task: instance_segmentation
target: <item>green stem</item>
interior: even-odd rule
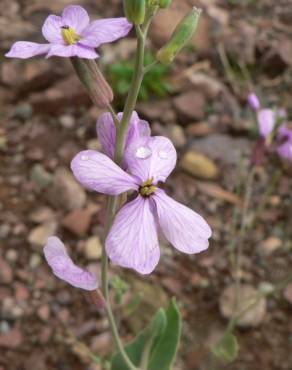
[[[124,148],[126,136],[130,119],[134,110],[144,75],[144,64],[145,42],[149,25],[143,33],[138,25],[136,28],[137,36],[137,48],[134,73],[125,106],[121,122],[117,126],[117,134],[114,161],[119,165],[121,165]],[[106,300],[107,304],[106,310],[112,333],[119,351],[130,370],[138,370],[138,368],[132,363],[124,349],[122,342],[119,335],[117,327],[111,307],[109,293],[108,270],[108,258],[106,254],[105,246],[103,246],[102,257],[102,290]],[[113,222],[117,208],[118,202],[118,197],[109,197],[107,211],[107,221],[105,229],[105,235],[107,235]]]

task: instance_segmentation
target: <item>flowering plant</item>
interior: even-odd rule
[[[171,301],[168,308],[159,310],[148,327],[138,335],[136,339],[125,347],[120,338],[111,306],[109,293],[108,258],[115,264],[132,269],[143,275],[151,273],[159,262],[160,254],[158,238],[158,228],[177,250],[189,254],[198,253],[208,248],[208,240],[211,236],[211,229],[205,220],[195,212],[166,195],[165,191],[159,188],[159,183],[164,182],[173,170],[177,159],[176,151],[170,140],[164,137],[152,136],[149,123],[141,119],[134,110],[143,78],[158,63],[167,64],[173,61],[176,55],[190,38],[197,26],[200,11],[195,8],[179,23],[168,43],[158,51],[156,59],[152,64],[145,66],[145,45],[147,34],[153,18],[159,9],[169,6],[171,1],[161,0],[124,0],[126,18],[104,19],[91,22],[85,9],[76,5],[70,5],[65,8],[61,16],[50,15],[45,21],[41,31],[48,43],[40,44],[24,41],[15,42],[6,57],[28,58],[43,54],[47,57],[56,56],[70,58],[77,74],[95,104],[99,107],[106,108],[108,112],[101,115],[97,121],[97,132],[104,153],[91,150],[82,151],[73,158],[71,168],[76,179],[87,188],[108,195],[108,208],[102,257],[101,288],[95,275],[75,265],[69,256],[62,241],[55,236],[50,237],[44,249],[45,257],[55,275],[73,286],[96,294],[100,299],[107,314],[118,352],[112,362],[111,369],[150,370],[170,370],[174,361],[180,336],[180,314],[175,300]],[[95,61],[99,56],[95,49],[104,43],[112,42],[128,34],[134,24],[137,38],[137,49],[135,61],[135,68],[123,112],[117,115],[111,104],[113,97],[112,90],[100,71]],[[129,192],[135,193],[135,199],[127,201],[117,212],[119,197],[122,193],[125,200]]]

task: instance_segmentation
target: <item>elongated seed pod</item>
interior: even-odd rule
[[[191,12],[184,17],[177,26],[174,31],[170,39],[165,46],[162,47],[158,52],[156,57],[158,61],[164,64],[168,64],[172,62],[178,53],[186,44],[190,39],[196,30],[201,12],[201,10],[194,7]]]

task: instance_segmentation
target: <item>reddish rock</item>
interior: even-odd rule
[[[0,347],[8,349],[14,349],[18,347],[22,344],[23,340],[23,337],[21,332],[19,328],[13,328],[13,329],[6,333],[0,335]]]
[[[29,296],[29,291],[26,285],[20,283],[16,283],[15,286],[15,297],[17,301],[24,301],[28,300]]]
[[[0,283],[8,284],[12,282],[13,280],[13,272],[11,267],[10,266],[4,259],[0,258]]]
[[[37,311],[37,314],[40,319],[45,322],[47,322],[50,316],[50,310],[49,306],[45,304],[45,305],[40,306]]]
[[[62,222],[63,227],[70,231],[74,234],[78,236],[82,236],[86,235],[90,225],[92,217],[92,213],[90,209],[86,208],[87,209],[79,209],[73,210],[73,211],[66,215]]]
[[[186,92],[179,96],[174,99],[174,106],[177,112],[182,123],[187,123],[194,120],[202,120],[205,114],[204,112],[205,100],[202,94],[196,91],[192,90],[187,92]]]

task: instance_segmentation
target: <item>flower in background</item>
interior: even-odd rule
[[[83,151],[76,155],[71,164],[74,175],[81,184],[92,190],[111,195],[117,195],[130,190],[137,191],[137,197],[123,206],[117,214],[106,241],[106,251],[112,262],[124,267],[131,268],[142,274],[150,274],[159,262],[160,254],[158,239],[158,227],[162,231],[167,240],[179,251],[190,254],[198,253],[208,248],[208,240],[211,235],[211,229],[204,219],[197,213],[167,196],[164,190],[158,188],[158,182],[164,182],[175,167],[177,158],[176,151],[170,140],[164,137],[144,137],[132,143],[125,154],[125,159],[129,173],[125,172],[119,167],[107,156],[101,153],[90,150]]]
[[[277,109],[261,108],[259,100],[256,95],[253,93],[248,96],[248,102],[251,108],[256,111],[257,115],[258,126],[260,137],[253,154],[253,162],[260,165],[262,162],[265,149],[275,150],[280,156],[288,160],[292,160],[292,130],[288,128],[285,122],[287,119],[286,111],[282,109]]]
[[[279,128],[278,133],[278,139],[277,152],[280,156],[284,158],[292,161],[292,129],[290,129],[285,125],[283,125]]]
[[[128,22],[126,18],[116,18],[102,19],[91,22],[85,9],[77,5],[68,5],[64,10],[61,16],[50,15],[45,21],[42,28],[43,37],[50,43],[40,44],[32,42],[23,41],[19,41],[13,44],[10,50],[6,55],[6,57],[26,59],[38,55],[47,54],[46,57],[56,56],[65,57],[78,57],[88,59],[95,59],[99,56],[94,49],[105,43],[112,42],[127,35],[133,26]]]
[[[114,159],[114,154],[116,142],[116,128],[111,113],[103,113],[97,121],[96,128],[98,137],[102,146],[103,152],[107,155],[112,159]],[[138,114],[134,111],[129,122],[128,131],[125,146],[125,152],[124,157],[127,156],[127,152],[130,148],[131,144],[143,138],[150,137],[151,132],[148,122],[139,118]],[[123,113],[118,113],[118,119],[121,121]],[[126,163],[123,163],[124,167],[127,167]]]
[[[48,239],[47,245],[44,248],[44,254],[48,264],[52,269],[54,275],[70,284],[75,287],[90,291],[96,290],[98,288],[98,284],[97,279],[95,275],[75,265],[69,256],[64,245],[59,238],[53,236]]]

